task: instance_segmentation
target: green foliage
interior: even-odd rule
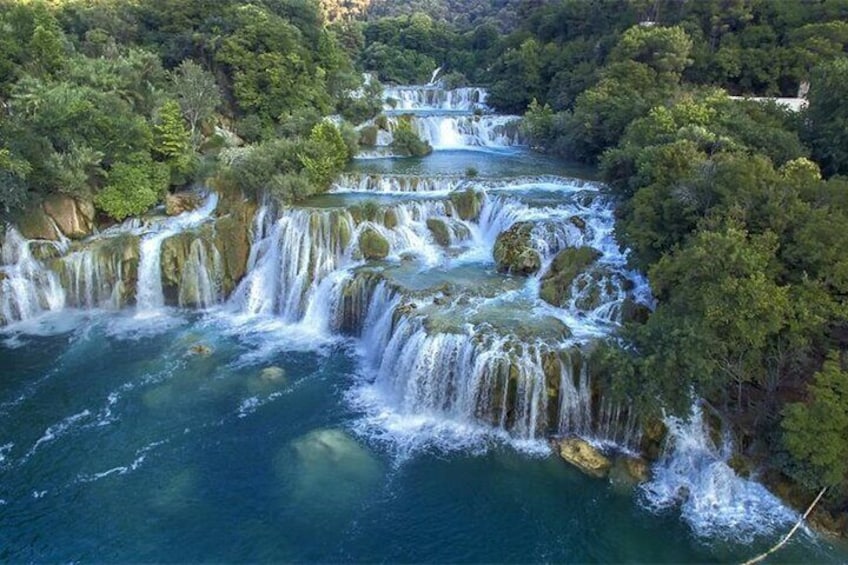
[[[314,127],[309,138],[309,143],[305,145],[304,149],[298,156],[309,179],[322,190],[326,190],[352,156],[339,128],[329,122],[321,122]]]
[[[219,88],[213,75],[207,71],[200,65],[190,60],[184,60],[171,75],[172,89],[177,98],[183,116],[189,124],[191,140],[195,148],[199,145],[199,128],[206,122],[211,119],[216,109],[222,102]]]
[[[843,369],[838,353],[831,353],[820,371],[816,373],[807,387],[807,402],[788,403],[783,411],[782,427],[784,444],[796,463],[789,470],[804,485],[812,489],[828,486],[840,485],[845,479],[848,472],[848,373]]]
[[[392,153],[399,156],[422,157],[432,152],[432,148],[428,142],[422,140],[413,129],[409,121],[401,118],[393,132],[393,140],[391,144]]]
[[[634,26],[623,34],[610,56],[610,62],[632,61],[647,65],[660,75],[670,74],[679,76],[692,61],[689,57],[692,47],[692,41],[682,27],[642,26]]]
[[[841,174],[848,174],[848,58],[840,58],[816,68],[810,80],[809,104],[806,115],[809,125],[808,137],[813,150],[813,155],[822,164],[822,170],[826,175]]]
[[[170,168],[173,184],[184,184],[195,165],[195,159],[191,144],[191,135],[185,126],[179,104],[175,101],[169,100],[162,105],[158,113],[158,122],[154,126],[154,142],[153,151]]]
[[[152,161],[148,155],[140,154],[133,156],[129,162],[116,162],[107,174],[107,183],[94,199],[95,204],[98,209],[115,219],[120,221],[127,217],[143,213],[155,204],[166,191],[169,183],[169,173],[166,165]]]

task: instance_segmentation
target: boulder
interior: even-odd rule
[[[375,229],[368,227],[363,230],[359,236],[359,248],[364,258],[368,260],[381,260],[388,256],[390,247],[389,242]]]
[[[614,463],[610,471],[610,481],[625,488],[632,488],[639,484],[646,482],[650,479],[650,466],[643,458],[623,455],[616,458]]]
[[[570,216],[569,220],[572,224],[580,230],[583,231],[586,229],[586,223],[584,219],[579,216]]]
[[[396,211],[391,208],[387,208],[384,214],[384,226],[389,229],[393,229],[399,224],[398,219]]]
[[[175,216],[187,212],[195,210],[201,206],[203,201],[199,194],[191,192],[182,192],[178,193],[165,195],[165,207],[167,216]]]
[[[566,305],[571,296],[571,286],[575,279],[596,262],[601,255],[600,252],[590,247],[580,247],[578,248],[568,248],[560,252],[555,258],[549,270],[541,280],[540,297],[547,302],[558,307],[562,307]]]
[[[477,221],[482,207],[482,194],[468,187],[466,190],[451,193],[450,200],[458,217],[466,221]]]
[[[558,445],[560,455],[564,460],[573,465],[588,475],[598,478],[603,478],[607,476],[612,466],[612,462],[597,449],[587,442],[579,438],[567,438],[560,441]]]
[[[19,216],[17,221],[17,225],[22,236],[27,239],[37,239],[55,241],[61,238],[59,233],[58,233],[54,223],[41,206],[37,206],[29,209]]]
[[[202,344],[196,344],[190,347],[188,351],[188,355],[207,357],[212,354],[213,351],[211,347],[207,345],[200,343]]]
[[[71,239],[81,239],[91,234],[94,227],[95,211],[93,203],[78,200],[63,194],[53,194],[45,199],[42,206],[46,214],[50,217],[65,236]]]
[[[531,234],[534,224],[527,222],[518,222],[497,237],[494,247],[494,257],[498,271],[501,272],[522,275],[531,275],[539,271],[542,262],[540,254],[531,245]]]
[[[431,218],[427,220],[426,224],[434,239],[440,246],[447,247],[451,245],[451,233],[446,221],[438,218]]]

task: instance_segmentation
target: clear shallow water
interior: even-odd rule
[[[474,448],[450,451],[406,450],[402,440],[373,434],[350,395],[359,385],[357,354],[352,342],[336,341],[305,351],[292,330],[277,326],[266,332],[258,322],[249,333],[222,314],[192,315],[173,313],[169,316],[139,321],[126,314],[94,314],[73,330],[46,336],[17,335],[13,348],[7,338],[0,347],[0,527],[0,561],[182,561],[402,561],[619,562],[736,561],[754,554],[775,540],[764,539],[749,547],[697,539],[674,510],[659,516],[641,508],[638,494],[585,476],[554,457],[533,457],[485,437],[477,440]],[[802,534],[779,557],[781,562],[840,561],[846,557]],[[212,351],[191,353],[200,343]]]

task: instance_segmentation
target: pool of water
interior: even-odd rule
[[[529,454],[487,434],[469,435],[468,443],[454,449],[416,442],[399,428],[372,427],[357,395],[363,379],[355,343],[336,338],[305,346],[296,329],[258,318],[246,325],[222,311],[199,315],[170,311],[140,320],[129,313],[63,314],[65,327],[31,326],[28,333],[6,330],[0,350],[0,562],[368,561],[389,562],[627,562],[737,561],[751,556],[776,541],[772,535],[748,545],[698,538],[674,510],[658,515],[642,507],[639,491],[588,478],[555,457]],[[846,556],[822,540],[802,533],[779,556],[780,562],[843,561]]]

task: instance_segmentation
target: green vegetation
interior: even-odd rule
[[[393,140],[391,144],[392,151],[395,155],[404,156],[421,157],[427,155],[432,152],[432,148],[429,143],[421,139],[413,129],[409,120],[401,118],[393,132]]]
[[[323,116],[336,111],[359,123],[379,111],[378,82],[365,89],[337,33],[325,25],[316,3],[263,0],[246,4],[229,0],[204,4],[181,0],[165,3],[136,3],[119,0],[72,0],[61,2],[0,0],[0,128],[0,212],[8,217],[57,191],[95,204],[101,212],[116,219],[143,212],[162,198],[169,188],[177,188],[215,176],[228,177],[227,163],[214,158],[224,145],[240,142],[225,131],[234,128],[247,142],[274,142],[283,137],[298,164],[278,174],[299,174],[296,182],[289,178],[279,190],[289,195],[322,190],[350,156],[349,129],[319,128]]]

